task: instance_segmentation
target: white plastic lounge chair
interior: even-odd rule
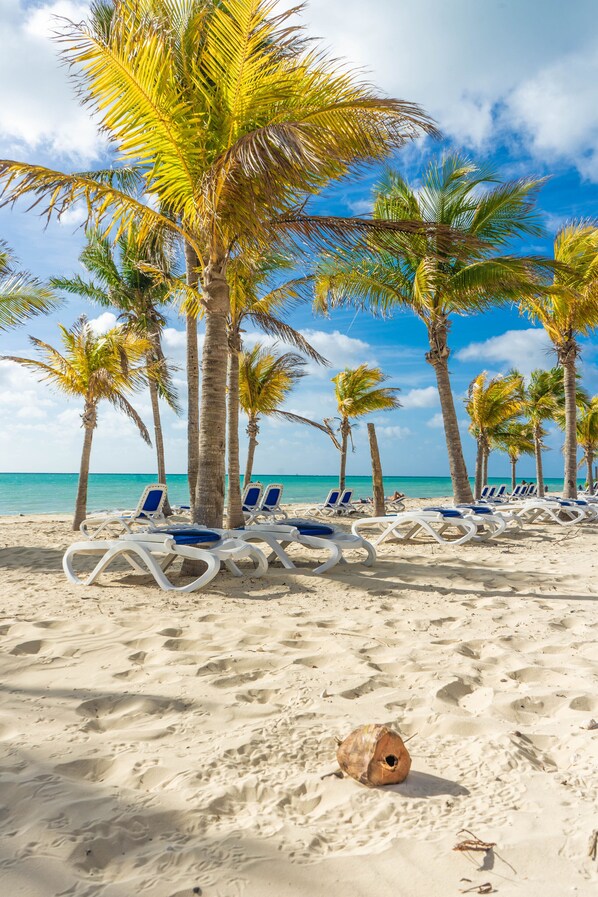
[[[326,561],[314,568],[313,573],[323,573],[340,563],[345,562],[344,551],[362,549],[367,553],[363,563],[370,567],[376,559],[375,548],[364,538],[356,534],[350,534],[328,522],[324,523],[308,519],[294,518],[276,522],[266,521],[249,526],[245,529],[229,531],[229,535],[247,542],[263,542],[270,547],[272,554],[267,558],[270,562],[275,556],[287,570],[295,570],[296,566],[285,551],[285,546],[296,543],[312,548],[325,550],[329,556]]]
[[[242,498],[242,510],[246,520],[251,521],[259,513],[263,490],[263,485],[259,482],[250,482],[244,488]]]
[[[222,563],[236,576],[243,575],[236,562],[247,557],[256,564],[250,575],[261,575],[267,571],[267,560],[259,548],[242,541],[223,537],[214,531],[187,528],[183,531],[161,532],[128,533],[115,540],[93,540],[75,543],[68,548],[63,558],[63,569],[69,581],[75,585],[91,586],[105,570],[117,559],[125,559],[135,572],[145,574],[149,572],[164,591],[190,592],[205,587],[218,573]],[[171,564],[179,558],[203,561],[206,565],[206,571],[192,582],[179,586],[175,585],[166,577],[165,572]],[[90,574],[82,577],[75,572],[74,561],[79,555],[99,557],[98,562]]]
[[[584,503],[578,504],[572,501],[557,499],[532,498],[513,503],[512,506],[521,521],[529,524],[538,523],[555,523],[562,526],[569,526],[577,524],[584,520],[595,519],[593,515],[589,514]]]
[[[131,511],[116,510],[108,513],[93,515],[84,519],[80,525],[81,532],[90,540],[96,539],[102,534],[116,537],[123,533],[132,533],[135,525],[146,524],[150,521],[164,521],[163,508],[167,494],[167,485],[157,483],[146,486],[140,497],[137,507]]]
[[[481,500],[492,500],[495,496],[496,490],[496,486],[485,485],[482,490],[480,497]]]
[[[521,528],[521,523],[515,513],[505,513],[493,504],[475,503],[471,504],[460,504],[455,507],[474,520],[478,529],[474,540],[482,541],[500,536],[511,522],[517,528]]]
[[[477,535],[479,527],[474,518],[466,515],[457,509],[440,508],[438,509],[415,509],[381,517],[364,518],[355,522],[352,527],[353,534],[360,535],[360,531],[369,527],[375,527],[382,532],[370,540],[375,547],[388,539],[410,540],[420,533],[425,533],[441,544],[463,544],[471,540]],[[456,536],[448,538],[445,534],[452,530],[456,530]]]
[[[345,489],[342,493],[335,512],[342,515],[349,515],[355,512],[357,509],[355,505],[352,501],[354,490],[352,489]]]
[[[266,486],[258,511],[251,515],[249,519],[252,522],[262,517],[269,519],[275,519],[279,517],[286,518],[288,513],[281,507],[281,502],[283,491],[283,485],[274,483]]]
[[[321,514],[325,516],[331,515],[335,513],[339,503],[340,497],[340,489],[336,487],[330,490],[327,497],[323,503],[310,506],[305,506],[296,508],[297,513],[309,515],[312,514]]]

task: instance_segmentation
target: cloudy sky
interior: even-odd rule
[[[445,142],[418,141],[398,153],[394,164],[415,181],[427,160],[445,148],[455,148],[496,165],[505,178],[529,175],[551,175],[539,199],[547,234],[525,249],[548,253],[555,230],[570,217],[598,216],[598,106],[596,90],[598,71],[598,35],[595,0],[576,0],[565,7],[559,0],[326,0],[311,0],[302,17],[308,29],[334,53],[363,69],[384,93],[420,103],[437,120]],[[423,360],[427,342],[422,324],[406,314],[385,322],[343,311],[329,319],[315,318],[306,307],[292,320],[331,362],[330,370],[313,368],[289,401],[287,409],[316,418],[334,414],[330,379],[339,369],[366,361],[381,365],[402,392],[402,409],[376,418],[385,472],[390,475],[447,475],[448,469],[433,373]],[[78,105],[49,35],[59,15],[78,21],[85,15],[86,4],[75,0],[0,0],[0,157],[21,159],[70,170],[102,164],[105,149],[85,110]],[[6,471],[76,471],[81,440],[79,409],[9,362],[0,362],[0,469]],[[462,399],[470,379],[482,369],[500,373],[515,365],[524,372],[552,363],[545,335],[512,309],[454,321],[451,368],[459,413],[466,431]],[[23,266],[42,277],[78,272],[82,237],[76,214],[45,229],[39,219],[22,206],[0,212],[0,237],[12,244]],[[325,438],[284,423],[264,423],[256,460],[256,473],[335,473],[337,454]],[[153,472],[153,456],[128,423],[108,408],[102,409],[91,468],[98,472]],[[70,299],[54,314],[0,337],[0,353],[28,354],[27,333],[55,342],[57,321],[70,324],[84,311],[100,330],[113,324],[115,317]],[[334,215],[366,212],[378,171],[335,186],[318,203]],[[173,474],[186,471],[186,420],[165,412],[168,468]],[[184,336],[182,323],[173,313],[164,337],[169,355],[181,367],[176,377],[184,397]],[[369,473],[364,426],[356,431],[356,452],[349,460],[349,473]],[[598,370],[593,345],[584,346],[584,381],[588,389],[598,393]],[[548,476],[561,473],[560,434],[552,433],[546,465]],[[491,474],[505,475],[508,462],[496,454],[491,461]],[[136,406],[149,423],[149,402],[140,396]],[[475,446],[465,434],[467,458],[472,463]],[[521,463],[521,475],[532,474],[531,461]]]

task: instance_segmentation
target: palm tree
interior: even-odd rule
[[[408,308],[425,323],[430,346],[425,360],[434,368],[440,399],[454,496],[458,503],[473,500],[464,457],[448,366],[450,354],[448,339],[452,316],[476,313],[536,289],[536,269],[545,270],[544,260],[502,254],[516,236],[540,233],[534,198],[541,182],[533,178],[501,183],[493,171],[479,166],[456,153],[430,163],[423,175],[421,186],[410,186],[398,172],[389,170],[375,192],[374,219],[387,222],[404,219],[437,226],[428,233],[370,235],[368,254],[360,250],[326,255],[317,273],[316,305],[319,309],[345,303],[383,314]],[[451,239],[438,226],[445,227],[462,236],[461,244]]]
[[[580,352],[579,337],[589,334],[598,324],[598,228],[584,223],[570,223],[557,233],[554,243],[554,258],[557,264],[551,286],[535,297],[527,297],[522,300],[522,308],[534,319],[541,323],[553,343],[564,377],[565,411],[565,445],[564,498],[575,498],[577,494],[577,387],[576,360]]]
[[[524,414],[531,426],[535,452],[537,489],[540,496],[544,495],[544,484],[542,454],[544,448],[543,439],[545,432],[543,426],[546,421],[557,419],[559,412],[563,408],[565,399],[564,394],[563,373],[560,368],[556,367],[548,370],[535,369],[531,374],[525,390],[524,403]]]
[[[528,422],[512,421],[502,428],[500,432],[491,436],[490,441],[491,447],[507,454],[509,458],[511,467],[511,490],[515,489],[517,482],[517,463],[522,455],[535,455],[535,446],[532,427]]]
[[[50,312],[58,300],[52,290],[45,286],[36,278],[25,272],[15,270],[15,257],[5,242],[0,239],[0,331],[19,325],[29,318],[38,314]]]
[[[483,486],[487,479],[487,471],[488,459],[492,444],[492,439],[501,434],[505,427],[521,415],[523,408],[523,378],[518,373],[512,373],[506,376],[496,376],[488,380],[488,374],[484,370],[469,385],[466,409],[471,421],[469,429],[477,443],[476,467],[474,495],[477,500],[481,495]]]
[[[70,330],[59,324],[63,347],[61,352],[41,340],[31,337],[31,341],[43,360],[9,356],[5,357],[35,371],[41,378],[69,396],[82,397],[84,404],[82,418],[84,437],[73,526],[75,531],[86,516],[88,480],[93,434],[97,426],[99,402],[105,399],[132,420],[146,443],[152,444],[146,427],[125,394],[138,389],[147,382],[146,356],[149,348],[148,341],[121,327],[114,328],[102,335],[96,335],[85,317],[81,317]]]
[[[305,374],[304,368],[306,361],[299,355],[292,353],[277,355],[264,348],[260,343],[256,343],[252,349],[241,354],[239,372],[239,404],[248,417],[247,434],[249,438],[248,450],[244,480],[245,485],[251,481],[257,438],[259,434],[259,421],[262,416],[277,417],[300,423],[313,423],[306,419],[280,408],[295,385]]]
[[[87,244],[80,256],[81,263],[95,279],[88,281],[78,275],[73,277],[56,277],[51,279],[52,286],[70,294],[82,296],[104,307],[112,307],[118,310],[125,329],[148,341],[147,366],[150,373],[148,385],[152,409],[158,480],[166,483],[166,467],[159,399],[163,398],[174,411],[179,412],[176,394],[162,347],[162,332],[166,323],[164,308],[170,300],[171,292],[169,283],[177,274],[172,255],[165,245],[153,238],[142,242],[133,228],[129,233],[121,235],[116,249],[96,231],[89,232]],[[169,514],[169,508],[165,505],[165,512]]]
[[[330,181],[346,175],[353,165],[380,159],[422,132],[436,133],[428,117],[415,105],[381,97],[349,71],[310,46],[292,19],[297,9],[280,10],[271,0],[227,0],[226,4],[199,0],[95,0],[90,23],[72,24],[63,38],[64,57],[78,77],[80,90],[112,142],[119,168],[93,174],[70,174],[6,159],[0,166],[6,202],[31,195],[44,202],[46,215],[58,214],[76,202],[83,203],[92,217],[117,234],[136,221],[141,239],[157,229],[177,234],[189,249],[189,279],[201,282],[205,319],[199,435],[198,484],[193,518],[213,527],[221,525],[223,511],[227,357],[227,320],[230,303],[227,266],[239,243],[265,246],[272,238],[272,221],[287,232],[305,233],[305,218],[296,211],[304,196],[319,192]],[[329,230],[329,219],[312,229]]]
[[[302,296],[302,282],[290,281],[275,287],[271,284],[276,276],[295,265],[291,256],[275,252],[268,252],[255,257],[247,253],[239,254],[229,262],[228,277],[230,292],[230,309],[228,321],[227,444],[228,468],[228,484],[227,515],[229,528],[243,525],[240,482],[239,441],[239,370],[243,328],[249,322],[266,333],[297,349],[317,363],[327,364],[326,360],[316,351],[302,335],[284,320],[285,314],[300,301]]]
[[[342,371],[332,379],[335,387],[335,397],[340,418],[340,442],[335,436],[329,418],[325,421],[329,429],[329,434],[340,453],[339,487],[342,491],[345,487],[348,442],[352,432],[351,421],[372,413],[399,408],[401,404],[396,396],[398,388],[380,386],[388,379],[379,368],[370,368],[365,363],[355,368]]]
[[[581,412],[577,421],[577,441],[584,451],[580,464],[587,463],[587,474],[588,490],[590,494],[594,495],[594,461],[598,453],[598,395],[591,397],[586,407]]]

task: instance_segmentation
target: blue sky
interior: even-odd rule
[[[392,163],[414,181],[429,158],[447,148],[461,150],[474,158],[493,162],[505,178],[533,175],[551,176],[539,199],[547,234],[521,250],[549,253],[554,232],[567,218],[598,216],[598,35],[595,0],[578,0],[566,7],[553,0],[385,0],[313,0],[302,15],[307,28],[335,54],[354,62],[384,93],[420,103],[438,122],[444,141],[417,140],[398,153]],[[376,417],[384,470],[389,475],[447,475],[448,468],[433,373],[425,362],[426,340],[423,324],[406,313],[385,321],[347,311],[316,319],[308,307],[294,314],[292,324],[305,331],[333,366],[326,370],[312,368],[288,402],[288,409],[317,419],[334,414],[330,379],[339,369],[366,361],[379,363],[402,393],[403,409]],[[55,45],[47,38],[57,14],[80,20],[87,4],[70,0],[0,0],[0,84],[0,155],[71,170],[103,163],[103,147],[85,110],[76,103],[65,70],[57,62]],[[0,361],[0,469],[10,471],[73,471],[78,468],[81,435],[78,404],[55,394],[17,366]],[[462,398],[471,379],[482,369],[500,373],[514,365],[525,371],[553,363],[545,335],[512,309],[500,309],[483,316],[455,319],[451,335],[453,383],[468,461],[473,470],[474,445],[467,433]],[[0,236],[13,246],[23,266],[39,276],[76,272],[82,239],[77,213],[47,227],[23,206],[0,212]],[[264,422],[256,457],[257,473],[336,473],[337,453],[323,435],[281,422]],[[102,409],[91,465],[94,471],[154,471],[154,459],[130,425],[109,408]],[[27,333],[55,342],[57,321],[69,324],[82,312],[99,319],[102,312],[70,299],[55,313],[0,337],[0,353],[28,354]],[[318,208],[339,215],[366,212],[378,170],[333,186],[318,202]],[[165,412],[167,463],[172,472],[186,471],[186,422]],[[184,398],[184,338],[182,322],[173,313],[165,336],[168,353],[181,368],[177,377]],[[355,431],[356,453],[349,458],[349,473],[369,474],[365,426]],[[584,386],[598,393],[598,370],[594,347],[590,341],[583,347]],[[552,432],[545,464],[548,476],[561,474],[560,433]],[[508,460],[495,453],[489,462],[491,475],[507,474]],[[149,423],[149,401],[140,395],[136,405]],[[522,476],[533,473],[533,462],[524,460],[519,468]],[[104,315],[96,326],[109,326],[113,319]]]

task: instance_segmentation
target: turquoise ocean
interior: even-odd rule
[[[77,474],[36,473],[0,473],[0,515],[59,513],[73,512],[77,483]],[[150,474],[90,474],[87,509],[92,510],[134,507],[144,486],[157,480]],[[284,487],[283,501],[289,503],[318,502],[325,498],[329,490],[337,484],[336,476],[274,476],[257,474],[254,478],[265,484],[272,482],[282,483]],[[413,498],[436,498],[452,494],[451,482],[449,477],[384,477],[385,492],[388,496],[398,490]],[[166,479],[172,504],[187,504],[189,500],[186,475],[171,475]],[[371,477],[347,477],[347,486],[355,489],[355,498],[371,496],[372,492]],[[562,479],[546,479],[549,491],[562,490]],[[509,479],[491,478],[490,484],[509,483]]]

